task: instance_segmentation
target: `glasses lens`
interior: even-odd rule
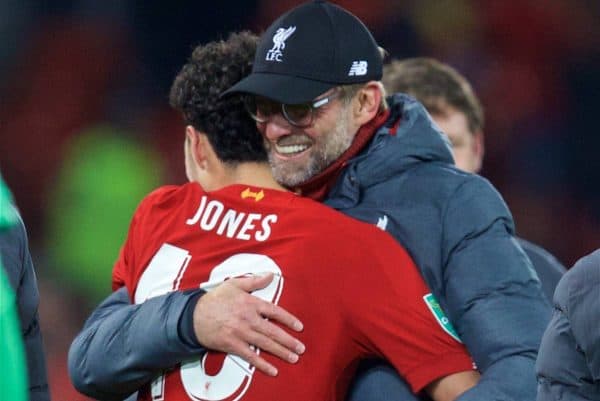
[[[251,117],[253,119],[258,122],[263,122],[265,121],[261,121],[257,115],[257,111],[256,100],[255,96],[248,95],[243,97],[243,103],[246,110]]]
[[[263,98],[254,96],[246,96],[244,99],[244,105],[247,111],[254,120],[261,123],[267,122],[268,118],[279,111],[279,104]]]
[[[312,108],[310,104],[283,104],[282,108],[285,116],[288,121],[292,124],[296,126],[303,127],[309,126],[312,121]]]

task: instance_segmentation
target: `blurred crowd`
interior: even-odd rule
[[[27,225],[41,292],[41,316],[53,400],[84,400],[71,388],[66,373],[66,354],[68,346],[93,306],[110,291],[111,270],[136,205],[147,192],[159,185],[185,182],[181,144],[184,133],[180,118],[168,107],[167,94],[173,78],[195,44],[227,36],[228,31],[246,29],[261,32],[277,16],[299,2],[288,0],[256,0],[207,2],[182,0],[168,3],[156,0],[56,0],[49,2],[24,0],[0,3],[0,147],[0,171],[11,188]],[[363,19],[392,58],[431,56],[454,66],[472,82],[484,105],[486,114],[486,155],[482,173],[493,182],[505,198],[515,218],[518,234],[544,246],[568,266],[600,245],[600,159],[596,156],[600,138],[595,131],[596,106],[600,105],[600,3],[596,0],[559,1],[390,0],[345,0],[337,2]]]

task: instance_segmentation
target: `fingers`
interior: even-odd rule
[[[269,273],[264,275],[254,275],[246,277],[240,277],[228,280],[228,282],[249,293],[267,286],[272,282],[274,274],[273,273]]]
[[[263,300],[259,300],[259,311],[261,315],[279,323],[289,328],[298,332],[303,331],[303,323],[296,317],[282,308],[269,302]],[[256,275],[248,277],[237,278],[229,280],[227,284],[231,284],[247,292],[251,292],[266,287],[273,279],[273,273],[269,273],[263,276]]]
[[[296,363],[301,355],[305,350],[305,345],[290,335],[281,328],[265,319],[260,319],[261,323],[256,324],[249,333],[246,339],[249,343],[258,347],[262,350],[290,363]]]
[[[303,330],[303,326],[299,319],[284,309],[248,293],[268,286],[273,281],[273,273],[263,276],[255,276],[230,279],[217,286],[199,299],[194,308],[194,330],[199,343],[210,349],[237,355],[268,375],[273,376],[277,374],[276,368],[252,350],[251,345],[259,348],[264,352],[289,363],[296,363],[306,347],[288,332],[287,328],[297,331]]]
[[[236,354],[249,363],[254,366],[260,371],[270,376],[276,376],[278,372],[277,368],[258,355],[246,342],[242,341],[237,341],[235,345],[232,347],[232,351],[230,353]]]
[[[296,317],[281,307],[265,301],[262,301],[259,306],[259,313],[263,316],[271,320],[279,323],[295,331],[299,332],[303,330],[303,325],[301,321]]]

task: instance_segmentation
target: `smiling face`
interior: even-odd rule
[[[309,127],[301,128],[291,125],[280,113],[272,115],[267,122],[257,124],[259,130],[263,135],[268,153],[273,175],[278,182],[288,187],[293,187],[305,182],[325,169],[349,148],[358,129],[357,125],[353,123],[351,103],[338,98],[315,111],[314,121]],[[319,97],[328,96],[328,92]]]

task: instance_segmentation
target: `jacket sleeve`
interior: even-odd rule
[[[543,295],[540,283],[529,260],[515,239],[512,217],[499,194],[486,180],[478,176],[470,176],[449,199],[443,218],[443,249],[442,253],[444,292],[440,297],[442,305],[477,365],[482,375],[480,383],[460,397],[460,401],[482,400],[523,401],[535,401],[537,386],[534,367],[541,338],[551,314],[551,306]]]
[[[159,375],[165,370],[173,367],[182,360],[204,353],[204,348],[182,340],[179,331],[179,321],[189,301],[197,298],[202,291],[174,292],[152,298],[141,304],[130,304],[127,289],[123,287],[113,293],[98,306],[74,340],[69,350],[68,361],[69,374],[76,389],[85,395],[104,400],[122,400]]]
[[[38,313],[39,299],[39,294],[35,272],[28,246],[27,233],[24,225],[19,215],[18,223],[0,234],[0,254],[10,282],[16,293],[18,310],[27,359],[29,390],[30,401],[50,401],[50,395],[47,380],[46,364]]]

